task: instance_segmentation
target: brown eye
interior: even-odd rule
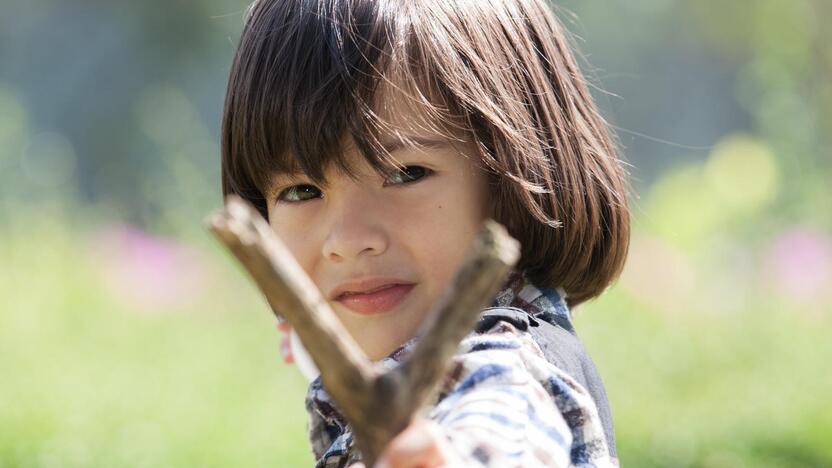
[[[417,181],[427,176],[431,173],[431,170],[421,166],[405,166],[404,168],[395,171],[389,176],[385,185],[393,185],[404,184]]]
[[[315,186],[303,184],[305,185],[294,185],[283,190],[277,197],[278,201],[295,202],[299,202],[309,200],[321,195],[321,192]]]

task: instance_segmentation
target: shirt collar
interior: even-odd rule
[[[491,307],[515,307],[523,310],[532,315],[544,313],[550,313],[564,318],[571,321],[571,314],[566,302],[566,294],[562,288],[539,288],[532,283],[525,272],[513,270],[508,276],[502,289],[496,295]]]
[[[535,286],[524,271],[511,270],[499,291],[492,302],[491,307],[512,307],[520,309],[533,316],[544,315],[554,315],[571,322],[572,317],[566,301],[566,295],[562,288],[540,288]],[[385,371],[397,366],[400,361],[412,350],[419,338],[418,336],[410,339],[389,355],[378,362]]]

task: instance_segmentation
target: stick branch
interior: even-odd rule
[[[397,368],[384,373],[370,361],[337,318],[320,292],[286,247],[273,232],[268,224],[252,206],[239,197],[229,196],[225,207],[207,219],[207,223],[218,239],[232,252],[258,285],[275,314],[285,317],[295,330],[321,373],[322,382],[352,427],[357,445],[367,466],[371,466],[389,441],[405,427],[426,401],[442,376],[461,339],[470,332],[482,308],[488,305],[519,256],[519,244],[496,222],[487,219],[472,245],[461,268],[418,332],[422,338],[410,356]]]

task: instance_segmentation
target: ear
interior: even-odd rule
[[[277,328],[281,335],[280,350],[283,361],[288,364],[294,363],[294,358],[292,350],[291,335],[291,327],[287,322],[283,321],[277,323]]]

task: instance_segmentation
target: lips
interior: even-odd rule
[[[386,284],[369,290],[358,292],[348,291],[341,294],[340,297],[341,297],[360,294],[368,294],[373,293],[380,290],[391,287],[391,286],[395,286],[397,284]]]
[[[354,312],[361,315],[372,315],[384,313],[394,308],[406,299],[411,291],[415,286],[415,284],[388,284],[366,290],[366,292],[345,292],[337,296],[336,301],[343,305]]]

